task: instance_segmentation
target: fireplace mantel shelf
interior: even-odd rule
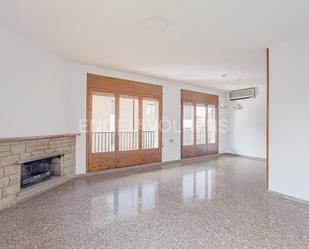
[[[47,154],[43,156],[28,158],[24,160],[17,161],[17,164],[23,164],[29,162],[40,160],[46,159],[59,156],[63,156],[65,154],[63,153],[53,153],[51,154]]]
[[[58,134],[54,135],[38,136],[20,137],[1,138],[0,137],[0,142],[11,142],[18,141],[33,140],[40,139],[51,138],[72,137],[80,135],[80,133],[71,133],[67,134]]]

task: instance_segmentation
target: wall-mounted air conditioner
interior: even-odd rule
[[[256,97],[256,88],[247,88],[245,89],[235,90],[230,92],[229,95],[230,102],[231,101],[243,99],[254,98]]]

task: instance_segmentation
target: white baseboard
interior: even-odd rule
[[[248,159],[253,160],[264,162],[266,162],[266,159],[265,158],[255,157],[238,154],[232,153],[221,153],[223,154],[219,154],[222,155],[233,156],[240,157]]]
[[[283,198],[293,201],[300,203],[300,204],[309,205],[309,201],[308,201],[294,197],[287,195],[277,192],[269,190],[268,192],[272,194],[280,197]]]

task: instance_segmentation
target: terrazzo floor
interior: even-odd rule
[[[212,249],[229,248],[273,248],[284,249],[309,248],[309,206],[265,192],[265,163],[236,157],[222,157],[218,159],[193,161],[162,167],[150,167],[104,175],[91,176],[77,179],[47,193],[15,206],[0,213],[0,249],[15,248],[118,248],[208,248]]]

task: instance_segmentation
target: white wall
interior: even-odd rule
[[[257,94],[256,98],[247,99],[236,101],[229,101],[229,121],[230,125],[229,140],[229,152],[246,156],[261,158],[266,159],[266,86],[261,86],[257,88]],[[243,110],[234,110],[233,107],[236,103],[240,103],[243,107]]]
[[[163,135],[163,161],[175,160],[180,158],[180,89],[185,89],[211,93],[220,94],[220,102],[224,102],[225,98],[221,91],[216,91],[190,85],[171,82],[164,82],[160,80],[112,70],[72,63],[58,57],[16,34],[0,27],[0,91],[0,138],[6,137],[25,136],[47,135],[79,132],[79,121],[86,118],[86,80],[87,73],[92,73],[163,85],[163,100],[164,108],[163,112],[164,118],[174,122],[176,127]],[[77,138],[77,173],[84,173],[86,169],[86,135],[83,134]],[[219,148],[220,152],[226,152],[227,134],[220,134],[220,143]],[[220,113],[222,119],[227,119],[227,110]],[[168,139],[174,139],[175,143],[170,143]]]
[[[70,67],[65,61],[30,42],[25,40],[16,34],[0,27],[0,137],[30,136],[39,135],[62,134],[70,131],[69,115],[70,111]]]
[[[270,190],[294,197],[309,201],[309,164],[308,160],[309,142],[309,116],[308,112],[309,104],[309,99],[308,95],[309,91],[308,73],[309,69],[309,36],[278,45],[270,47],[270,127],[269,186]]]
[[[72,68],[72,116],[73,114],[72,123],[75,131],[78,132],[79,128],[80,120],[86,120],[86,100],[87,78],[87,73],[91,73],[96,74],[132,80],[143,82],[163,85],[163,118],[172,121],[175,125],[176,132],[172,129],[168,132],[163,132],[163,143],[162,160],[167,161],[180,159],[180,102],[180,90],[183,89],[210,93],[219,94],[219,100],[222,104],[226,102],[225,94],[221,91],[217,91],[185,84],[164,81],[148,77],[145,77],[113,70],[78,64],[74,64]],[[77,172],[78,174],[86,172],[86,134],[83,134],[77,138]],[[219,148],[219,153],[227,152],[227,133],[221,133],[219,139],[220,139]],[[227,119],[227,110],[224,110],[219,113],[221,119]],[[168,139],[174,139],[174,143],[170,143]]]
[[[29,136],[80,132],[79,121],[86,118],[86,80],[87,73],[91,73],[163,85],[163,117],[174,124],[175,128],[163,134],[163,161],[175,160],[180,159],[180,90],[185,89],[216,94],[220,96],[219,101],[223,106],[226,102],[226,95],[221,91],[217,91],[182,83],[162,81],[162,80],[123,72],[68,62],[43,49],[12,32],[0,28],[0,38],[1,42],[0,51],[0,112],[1,116],[0,129],[0,137]],[[227,120],[231,116],[230,128],[231,134],[231,144],[229,147],[229,138],[227,133],[219,133],[219,153],[229,152],[258,157],[265,157],[264,140],[265,136],[263,128],[264,122],[264,93],[260,91],[257,99],[241,101],[245,109],[239,113],[229,110],[220,110],[220,120]],[[77,173],[84,173],[86,169],[86,136],[83,134],[77,138]],[[171,138],[174,142],[170,143]]]

